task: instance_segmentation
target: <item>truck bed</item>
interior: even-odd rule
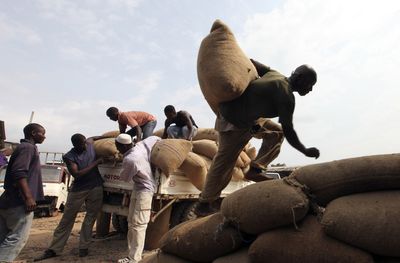
[[[168,177],[157,169],[155,176],[157,186],[157,190],[155,194],[155,198],[160,199],[172,199],[177,198],[190,199],[198,198],[201,191],[197,189],[181,171],[176,171],[168,176]],[[122,193],[133,190],[133,182],[128,182],[122,181],[119,175],[122,168],[121,164],[113,165],[115,164],[103,164],[99,166],[99,170],[104,180],[104,184],[103,185],[106,191]],[[221,197],[224,197],[231,193],[252,183],[248,181],[231,181],[228,185],[222,192]]]

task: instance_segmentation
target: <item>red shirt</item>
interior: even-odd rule
[[[139,111],[130,111],[128,112],[120,112],[118,116],[118,122],[120,126],[120,128],[124,129],[128,126],[132,127],[132,128],[136,126],[142,126],[151,121],[155,121],[156,120],[155,116],[152,115],[148,113]]]

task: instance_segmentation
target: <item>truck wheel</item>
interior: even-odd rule
[[[170,228],[172,228],[181,223],[192,219],[196,219],[197,217],[198,216],[194,213],[194,209],[196,202],[194,201],[184,201],[182,202],[176,203],[173,207],[170,222]]]
[[[120,233],[126,234],[128,231],[128,227],[127,218],[124,216],[118,215],[114,213],[112,215],[112,224],[115,230]]]

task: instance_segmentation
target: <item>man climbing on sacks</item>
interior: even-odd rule
[[[150,161],[151,151],[153,147],[161,138],[155,136],[151,136],[133,145],[131,136],[127,134],[120,134],[115,140],[116,147],[124,156],[122,166],[122,170],[120,175],[122,180],[129,181],[134,180],[134,188],[131,195],[128,218],[128,232],[127,236],[128,244],[128,257],[118,260],[119,263],[135,263],[141,260],[144,247],[147,225],[150,219],[152,202],[153,195],[156,189],[156,185]]]
[[[157,123],[156,117],[146,112],[139,111],[135,111],[121,112],[118,108],[114,107],[107,108],[106,114],[110,120],[117,121],[119,126],[120,133],[127,133],[132,137],[136,136],[136,141],[139,141],[148,137],[152,135]],[[128,130],[126,131],[128,125],[132,128]]]
[[[314,69],[307,65],[301,65],[287,78],[278,72],[258,62],[251,60],[261,77],[251,82],[247,88],[241,96],[233,100],[219,104],[219,112],[216,122],[216,129],[219,133],[219,147],[207,175],[207,179],[198,204],[196,205],[195,212],[198,216],[204,216],[214,212],[212,202],[219,198],[221,192],[230,181],[232,170],[239,155],[243,148],[252,137],[263,138],[263,143],[256,158],[251,164],[251,168],[245,175],[246,179],[257,181],[268,179],[260,173],[274,159],[279,151],[273,147],[280,147],[280,143],[283,139],[282,131],[290,145],[308,157],[319,158],[319,150],[313,147],[307,148],[301,143],[293,127],[292,121],[295,104],[295,98],[293,92],[297,92],[301,96],[308,94],[312,89],[317,80],[317,75]],[[280,126],[265,118],[273,118],[279,117]]]
[[[165,126],[164,131],[162,137],[163,139],[168,138],[182,138],[191,141],[193,137],[197,134],[198,127],[195,122],[191,115],[186,111],[181,110],[181,111],[176,112],[174,105],[167,105],[164,109],[165,116],[168,118],[165,121]]]

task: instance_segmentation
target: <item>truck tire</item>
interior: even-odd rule
[[[194,213],[194,209],[196,202],[197,201],[182,201],[184,202],[179,202],[175,204],[174,204],[171,215],[170,224],[170,228],[172,228],[181,223],[192,219],[196,219],[197,217],[198,216]]]
[[[126,234],[128,231],[128,225],[127,218],[124,216],[118,215],[114,213],[112,215],[112,224],[115,230],[119,233],[121,233]]]

